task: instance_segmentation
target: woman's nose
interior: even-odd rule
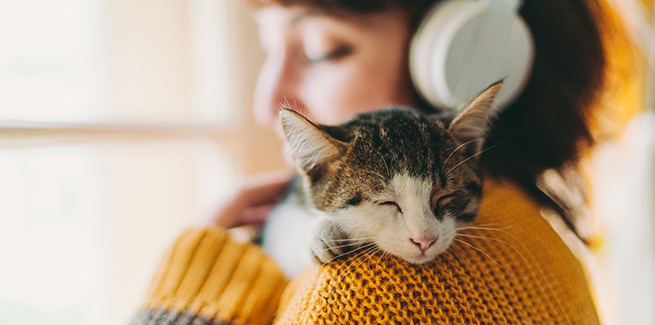
[[[257,122],[263,126],[270,127],[277,123],[278,111],[282,105],[289,103],[300,104],[300,99],[298,95],[298,91],[300,84],[299,68],[286,54],[280,54],[276,55],[269,55],[263,65],[260,71],[254,97],[254,115]]]

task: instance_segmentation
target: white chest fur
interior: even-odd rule
[[[316,227],[326,216],[318,211],[309,211],[301,206],[296,202],[296,198],[292,196],[273,210],[267,221],[263,236],[263,248],[278,264],[288,277],[292,278],[296,276],[306,267],[313,265],[310,244],[314,236]]]

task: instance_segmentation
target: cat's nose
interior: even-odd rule
[[[410,238],[410,241],[416,246],[423,252],[427,250],[430,247],[436,242],[437,238],[436,236],[432,237],[424,237]]]

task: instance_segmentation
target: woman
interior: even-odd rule
[[[593,142],[591,126],[605,82],[607,67],[605,45],[606,16],[604,7],[592,0],[525,0],[520,11],[533,34],[536,52],[532,74],[524,92],[500,114],[480,160],[485,173],[484,201],[476,225],[449,254],[444,254],[428,266],[407,265],[393,258],[383,259],[373,256],[351,264],[344,261],[309,270],[288,285],[283,273],[255,245],[234,243],[222,229],[264,220],[282,194],[290,177],[286,173],[261,175],[246,182],[214,217],[217,226],[190,230],[179,238],[156,276],[147,302],[133,323],[138,324],[167,320],[172,324],[266,324],[277,314],[278,323],[529,323],[596,324],[600,322],[580,263],[540,214],[544,211],[555,211],[575,231],[575,207],[565,197],[536,185],[546,169],[575,176],[575,162]],[[260,123],[277,129],[277,108],[286,102],[317,123],[338,124],[358,113],[373,111],[392,104],[410,106],[428,112],[437,110],[422,100],[411,83],[408,66],[408,45],[422,18],[435,1],[299,0],[258,0],[253,5],[266,58],[255,94],[255,116]]]

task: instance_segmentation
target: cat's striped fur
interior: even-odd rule
[[[494,114],[493,101],[501,86],[500,82],[492,86],[475,99],[451,121],[426,116],[407,109],[397,108],[359,115],[342,126],[315,125],[295,111],[284,109],[279,113],[286,139],[296,162],[302,182],[297,194],[301,195],[309,208],[321,211],[324,218],[316,230],[311,249],[316,260],[322,263],[367,243],[373,243],[385,251],[413,263],[427,263],[446,249],[452,241],[458,226],[472,221],[476,216],[482,193],[482,179],[474,158],[478,154]]]

